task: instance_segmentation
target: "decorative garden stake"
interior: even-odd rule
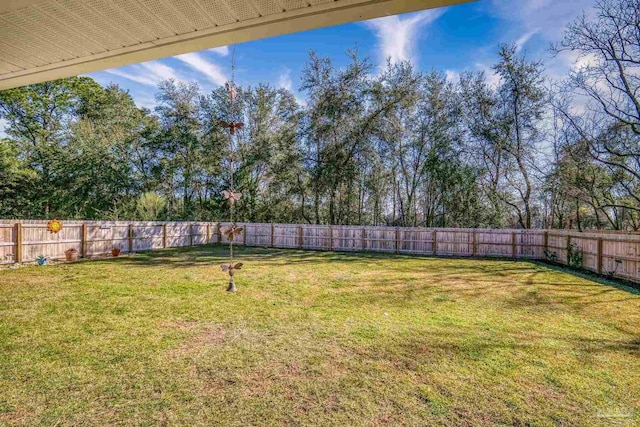
[[[236,130],[242,129],[243,123],[234,120],[235,111],[234,106],[237,93],[233,83],[233,73],[235,66],[232,59],[232,77],[231,82],[227,82],[225,86],[228,92],[231,101],[230,106],[229,121],[220,121],[219,124],[222,128],[229,130],[229,189],[222,192],[224,198],[229,203],[230,211],[230,226],[222,231],[229,242],[229,263],[221,265],[222,272],[228,272],[230,278],[227,292],[236,292],[236,289],[233,276],[236,270],[240,270],[243,264],[241,263],[234,263],[234,255],[233,251],[234,239],[236,235],[240,235],[243,231],[243,227],[237,226],[234,221],[234,204],[241,199],[242,194],[234,190],[234,135],[236,135]]]

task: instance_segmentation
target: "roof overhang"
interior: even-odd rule
[[[467,2],[472,0],[0,0],[0,90],[92,72],[179,54],[316,28]]]

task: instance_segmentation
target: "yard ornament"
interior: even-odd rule
[[[230,276],[232,277],[234,275],[234,271],[236,270],[240,270],[243,264],[244,263],[238,263],[234,265],[232,264],[225,265],[227,264],[221,266],[222,271],[224,272],[228,271]]]
[[[233,242],[235,234],[236,235],[238,235],[242,233],[243,229],[243,227],[239,227],[235,225],[232,225],[232,226],[224,230],[222,233],[226,235],[229,242]]]
[[[54,218],[53,220],[48,221],[47,226],[47,230],[51,233],[55,234],[61,231],[62,227],[62,222],[59,220]]]
[[[239,122],[231,122],[221,121],[219,125],[225,128],[228,128],[231,135],[234,135],[236,131],[237,130],[241,129],[244,125],[243,123]]]
[[[229,120],[220,120],[219,125],[224,129],[228,130],[229,134],[229,150],[230,154],[229,161],[229,189],[222,192],[222,195],[229,205],[230,209],[230,226],[221,231],[226,237],[229,243],[229,263],[221,265],[221,271],[229,273],[229,285],[227,289],[228,292],[236,292],[236,287],[234,281],[234,275],[236,270],[241,270],[243,263],[234,263],[234,241],[235,237],[242,234],[243,228],[236,225],[234,221],[234,206],[236,202],[240,201],[242,194],[234,189],[234,138],[237,138],[236,131],[242,129],[244,125],[242,122],[234,120],[236,113],[235,108],[235,101],[237,94],[233,81],[233,72],[235,68],[234,60],[232,59],[232,80],[224,85],[229,93],[230,101],[230,105]]]
[[[235,202],[240,200],[242,194],[231,189],[232,190],[226,191],[226,190],[222,192],[223,195],[230,205],[233,205]]]

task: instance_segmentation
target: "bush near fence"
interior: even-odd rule
[[[579,232],[572,230],[531,230],[420,228],[286,224],[244,223],[245,232],[234,241],[239,245],[318,250],[389,252],[387,253],[445,256],[498,257],[552,261],[566,265],[569,246],[581,254],[583,269],[640,282],[640,235],[632,233]],[[49,233],[44,220],[0,220],[0,263],[33,262],[40,254],[55,259],[62,259],[66,249],[75,248],[84,258],[110,253],[113,247],[120,248],[123,253],[211,243],[229,243],[219,230],[229,223],[198,222],[63,221],[64,227],[58,235]]]

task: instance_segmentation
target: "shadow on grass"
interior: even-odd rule
[[[438,351],[448,355],[444,358],[457,358],[465,356],[476,360],[492,356],[496,350],[509,350],[532,351],[537,352],[541,350],[554,351],[571,349],[579,351],[589,355],[594,355],[606,352],[626,353],[635,356],[640,352],[640,337],[632,335],[629,339],[610,339],[563,335],[544,333],[529,337],[518,334],[504,333],[498,336],[485,336],[477,334],[474,330],[461,330],[454,328],[456,330],[442,331],[430,331],[428,339],[420,339],[414,335],[409,339],[402,339],[398,340],[399,353],[403,356],[410,358]],[[386,360],[393,360],[396,349],[389,351],[380,348],[376,353]]]
[[[471,293],[479,293],[503,285],[555,286],[559,292],[570,292],[561,288],[568,286],[583,287],[600,287],[604,285],[610,289],[616,289],[640,296],[640,290],[622,281],[608,279],[591,273],[549,264],[541,261],[529,260],[514,260],[502,258],[438,257],[395,254],[389,253],[312,251],[308,250],[236,246],[234,250],[238,259],[245,258],[246,262],[271,261],[295,265],[319,265],[335,262],[343,264],[359,264],[393,260],[426,261],[424,267],[429,273],[428,279],[432,281],[447,281],[456,280],[468,283],[486,283],[489,279],[492,285],[476,287],[464,291]],[[216,244],[164,249],[137,253],[131,256],[102,259],[93,262],[105,262],[144,267],[186,268],[203,266],[225,262],[228,258],[228,246]],[[550,283],[537,279],[538,275],[545,274],[550,270],[564,273],[594,282],[593,284],[579,282],[569,283]],[[420,267],[415,264],[408,267],[402,262],[384,264],[384,270],[397,272],[420,271]],[[473,261],[492,261],[489,263],[477,263]],[[522,280],[523,273],[527,275],[526,280]],[[438,260],[438,264],[428,262]],[[584,296],[594,296],[592,292]],[[608,292],[603,290],[597,294]],[[443,266],[442,261],[447,261]]]
[[[640,295],[640,285],[619,279],[613,279],[607,278],[585,270],[581,270],[550,264],[544,261],[532,260],[531,263],[543,267],[547,269],[564,273],[595,282],[601,285],[609,286],[621,290],[634,294]]]

